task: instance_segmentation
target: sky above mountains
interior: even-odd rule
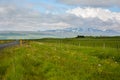
[[[0,31],[34,31],[58,29],[60,29],[72,27],[76,27],[93,28],[103,30],[103,31],[108,30],[114,30],[120,32],[120,0],[0,0]]]

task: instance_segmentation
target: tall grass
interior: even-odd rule
[[[87,40],[81,39],[41,39],[43,40],[27,41],[25,42],[27,43],[21,46],[16,46],[11,48],[7,48],[1,51],[0,52],[0,80],[120,80],[120,58],[119,51],[120,51],[119,47],[116,46],[120,44],[120,43],[118,39],[112,40],[114,39],[107,40],[97,39],[93,41],[93,39],[85,39]],[[103,44],[103,43],[105,43],[105,48]],[[110,43],[111,45],[108,44]],[[99,44],[98,46],[96,45]]]
[[[8,43],[13,41],[15,40],[0,40],[0,44]]]

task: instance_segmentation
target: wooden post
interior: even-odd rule
[[[105,42],[103,45],[104,50],[106,46],[105,47]]]
[[[20,46],[22,46],[22,38],[20,41]]]
[[[79,42],[79,46],[82,46],[80,44]]]

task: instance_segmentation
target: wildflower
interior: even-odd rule
[[[54,50],[57,50],[55,47]]]
[[[27,54],[27,56],[30,56],[30,54]]]
[[[116,57],[113,56],[112,58],[114,59]]]
[[[116,64],[118,63],[116,62],[115,62]]]
[[[59,59],[60,59],[59,55],[58,58]]]
[[[98,64],[99,68],[101,65],[102,64]]]

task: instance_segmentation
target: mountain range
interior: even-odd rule
[[[33,39],[48,38],[63,38],[76,37],[78,35],[93,36],[120,36],[120,32],[118,32],[114,30],[101,30],[93,28],[80,28],[78,27],[74,28],[70,27],[70,28],[59,29],[53,30],[38,31],[0,31],[0,39]]]
[[[81,28],[77,27],[75,28],[70,27],[70,28],[61,29],[51,30],[42,31],[45,33],[55,34],[60,36],[63,37],[61,36],[66,37],[70,37],[78,35],[82,35],[91,36],[120,36],[120,32],[118,32],[114,30],[106,29],[108,30],[103,30],[92,28]]]

